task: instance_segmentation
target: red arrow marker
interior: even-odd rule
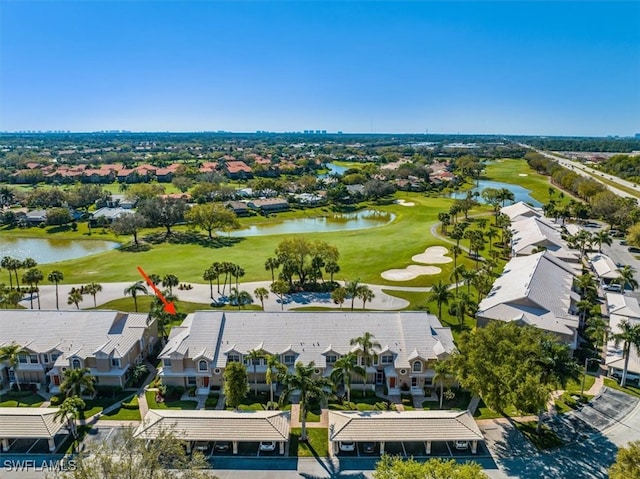
[[[172,315],[176,315],[176,310],[173,302],[168,302],[164,297],[161,292],[139,265],[137,268],[140,273],[143,277],[147,283],[153,290],[157,297],[161,300],[164,305],[164,311]]]

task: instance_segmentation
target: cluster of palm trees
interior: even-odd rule
[[[235,277],[236,290],[239,289],[239,279],[245,276],[245,270],[239,265],[229,262],[215,262],[203,272],[203,279],[209,282],[210,286],[211,296],[213,300],[213,280],[217,281],[217,291],[218,295],[225,295],[227,284],[232,288],[232,283],[231,279]],[[220,289],[220,278],[224,278],[222,292]]]
[[[351,299],[351,310],[354,311],[355,298],[362,300],[362,309],[364,310],[367,302],[371,302],[375,297],[375,295],[368,285],[360,283],[359,278],[352,281],[346,282],[344,286],[339,286],[334,289],[331,294],[331,298],[334,303],[339,305],[340,309],[342,309],[342,305],[347,299]]]
[[[597,244],[598,252],[602,252],[602,244],[611,245],[612,243],[612,238],[610,232],[607,230],[601,230],[591,233],[585,230],[582,230],[574,235],[569,235],[565,238],[569,246],[579,251],[581,259],[588,250],[592,250]]]

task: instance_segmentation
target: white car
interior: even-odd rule
[[[454,444],[455,449],[460,450],[464,450],[468,448],[469,446],[469,445],[468,441],[455,441]]]
[[[197,441],[196,443],[195,441],[194,449],[198,451],[204,452],[208,450],[209,448],[209,442],[205,441]]]
[[[352,441],[343,441],[339,442],[339,449],[344,452],[351,452],[355,451],[355,443]]]
[[[276,442],[274,441],[261,441],[259,447],[260,451],[266,452],[270,452],[275,451],[276,447]]]

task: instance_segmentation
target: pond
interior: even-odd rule
[[[341,175],[345,173],[349,168],[344,166],[340,166],[332,163],[328,163],[324,166],[330,171],[327,173],[318,175],[318,178],[325,178],[330,174],[336,174]]]
[[[231,236],[241,237],[318,232],[327,232],[346,231],[371,228],[382,226],[390,223],[396,216],[392,214],[369,209],[351,213],[335,214],[325,217],[315,217],[292,219],[288,219],[278,223],[272,224],[263,224],[253,225],[248,228],[230,232]]]
[[[473,192],[477,192],[481,194],[482,190],[489,188],[494,188],[499,189],[504,188],[509,190],[515,195],[515,202],[523,201],[523,202],[528,203],[535,207],[541,207],[542,203],[534,199],[530,195],[531,191],[518,185],[488,180],[480,180],[475,187],[470,190]],[[450,194],[450,198],[461,199],[466,197],[467,191],[458,191]],[[480,203],[485,203],[485,202],[481,195],[476,198]]]
[[[48,263],[78,258],[107,251],[115,248],[120,245],[115,242],[96,240],[74,240],[62,239],[34,238],[0,237],[0,257],[8,256],[22,260],[28,257],[32,258],[39,263]]]

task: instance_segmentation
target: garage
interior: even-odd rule
[[[468,453],[477,454],[478,441],[483,441],[482,434],[471,414],[467,411],[329,411],[329,447],[331,455],[360,455],[361,452],[371,454],[399,454],[407,456],[440,455],[447,453],[452,456]]]
[[[56,448],[56,436],[59,436],[58,444],[63,440],[66,433],[59,434],[65,424],[55,417],[59,408],[36,408],[14,407],[0,408],[0,440],[3,452],[13,451],[26,452],[21,450],[28,446],[30,452],[43,452],[54,452]]]
[[[136,438],[154,439],[163,431],[170,429],[174,430],[177,437],[186,441],[188,453],[194,448],[208,455],[213,454],[253,455],[284,454],[290,431],[289,413],[281,411],[230,411],[208,410],[163,410],[158,409],[149,411],[135,433]]]

